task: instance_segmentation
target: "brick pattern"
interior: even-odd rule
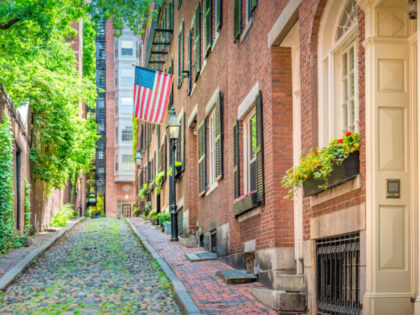
[[[318,145],[318,124],[317,120],[318,108],[318,85],[317,81],[318,71],[317,67],[318,35],[319,27],[323,11],[326,4],[326,0],[311,0],[303,2],[299,10],[300,42],[300,68],[301,74],[302,130],[302,152],[307,152],[310,148]],[[365,21],[363,11],[358,7],[358,68],[359,108],[360,143],[361,143],[360,158],[360,174],[362,182],[362,189],[328,201],[313,207],[310,206],[310,198],[304,198],[303,229],[304,227],[304,240],[310,239],[310,219],[319,215],[335,211],[365,202],[366,195],[365,172],[365,64],[365,52],[363,46]]]
[[[232,285],[226,284],[216,276],[216,272],[221,269],[232,269],[230,266],[218,260],[198,262],[190,262],[185,256],[185,254],[203,250],[202,248],[187,248],[183,247],[177,243],[169,241],[170,236],[162,233],[159,231],[150,229],[150,225],[146,224],[141,218],[131,218],[130,220],[156,251],[165,261],[183,283],[193,300],[204,314],[277,314],[275,311],[261,304],[251,294],[253,288],[263,288],[263,286],[257,282],[248,284]]]

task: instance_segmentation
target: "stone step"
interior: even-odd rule
[[[205,261],[209,260],[213,260],[217,259],[217,255],[214,253],[206,251],[199,251],[197,252],[191,253],[184,255],[188,258],[187,259],[193,262]]]
[[[281,290],[259,289],[253,289],[252,293],[255,298],[263,304],[277,311],[284,312],[293,312],[298,314],[306,312],[306,294],[302,293],[292,293]]]
[[[179,240],[179,244],[187,248],[193,248],[198,247],[198,241],[196,237],[192,235],[188,236],[190,237],[180,237]]]
[[[216,274],[218,277],[222,279],[225,283],[230,284],[241,284],[246,283],[253,282],[257,280],[256,276],[248,273],[244,270],[219,270]]]
[[[300,274],[294,274],[276,273],[272,283],[272,289],[277,290],[281,290],[291,292],[304,292],[306,289],[305,280],[304,275]]]

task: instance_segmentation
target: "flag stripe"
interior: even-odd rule
[[[163,77],[161,81],[161,86],[159,90],[159,97],[156,103],[155,111],[154,111],[152,119],[154,121],[156,121],[156,116],[159,115],[161,107],[162,101],[164,95],[166,84],[167,76],[168,75],[164,74],[161,76]]]
[[[138,118],[155,123],[161,123],[165,114],[171,90],[173,78],[173,75],[168,74],[140,67],[136,67],[135,74],[135,79],[133,101],[133,115]]]
[[[163,98],[163,99],[160,106],[157,118],[157,122],[160,123],[162,122],[162,118],[165,107],[166,108],[165,104],[167,104],[168,96],[170,94],[171,78],[170,76],[167,76],[164,89]]]

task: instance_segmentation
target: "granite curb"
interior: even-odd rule
[[[54,236],[39,247],[33,250],[21,260],[12,268],[5,273],[0,279],[0,291],[5,291],[10,284],[31,264],[31,262],[42,254],[58,240],[67,232],[69,231],[76,225],[86,218],[81,217],[67,226],[61,230]]]
[[[198,315],[202,313],[195,303],[182,282],[175,274],[173,271],[165,261],[154,249],[147,240],[136,228],[130,220],[125,219],[138,239],[139,239],[144,247],[156,261],[162,270],[170,280],[176,301],[182,313],[185,314]]]

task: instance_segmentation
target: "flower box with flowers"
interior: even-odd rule
[[[235,199],[233,203],[234,212],[235,216],[237,216],[243,213],[253,209],[257,207],[258,205],[257,198],[257,194],[256,190],[253,190],[248,193],[241,196]]]
[[[327,189],[338,185],[355,177],[359,174],[359,150],[360,146],[358,133],[347,132],[342,139],[336,139],[330,142],[329,146],[312,150],[305,156],[301,157],[299,164],[294,166],[288,170],[282,181],[284,187],[289,189],[289,193],[287,197],[294,197],[295,188],[299,186],[303,187],[305,197],[314,195]]]

